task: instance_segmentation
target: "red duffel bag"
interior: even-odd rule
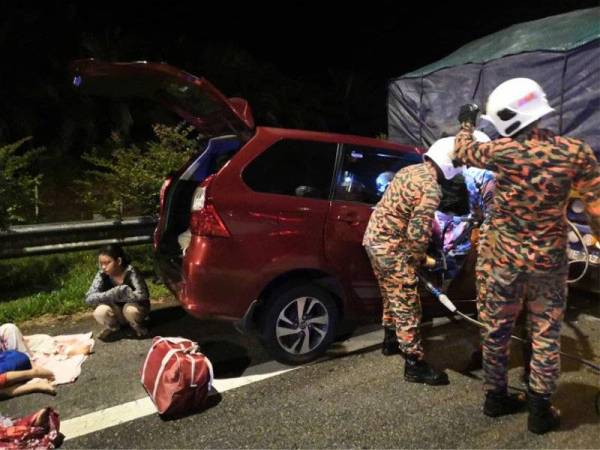
[[[208,358],[198,351],[198,344],[188,339],[176,337],[155,337],[141,370],[141,381],[160,414],[175,416],[183,415],[200,408],[205,404],[213,379],[213,368]]]

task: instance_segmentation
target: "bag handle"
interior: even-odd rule
[[[185,349],[182,349],[183,352],[188,354],[195,353],[199,353],[199,345],[195,342],[192,341],[192,345],[189,347]]]
[[[197,343],[185,338],[179,337],[163,337],[157,336],[150,349],[147,355],[142,368],[142,376],[141,374],[142,383],[145,378],[145,374],[150,357],[152,351],[162,342],[166,342],[174,344],[183,344],[187,342],[191,342],[193,344],[187,349],[182,347],[178,350],[187,351],[197,351],[198,347]]]

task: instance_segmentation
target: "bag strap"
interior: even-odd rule
[[[161,337],[153,343],[153,347],[159,343],[164,341],[173,344],[184,344],[189,343],[193,345],[197,345],[197,344],[189,339],[180,337]]]
[[[210,379],[209,377],[208,386],[208,387],[209,392],[212,388],[212,386],[214,378],[214,373],[212,364],[209,358],[204,355],[206,364],[207,364],[209,371]]]
[[[149,361],[150,356],[152,352],[160,343],[165,342],[173,344],[179,344],[180,350],[187,351],[188,349],[195,352],[198,348],[198,344],[188,339],[179,337],[157,337],[153,343],[147,355],[143,365],[141,378],[143,383],[143,381],[145,378],[146,369]],[[184,345],[184,344],[188,342],[192,344],[187,350]]]
[[[195,378],[196,361],[194,357],[188,353],[187,352],[186,356],[191,363],[191,375],[190,386],[191,388],[196,387],[198,385],[194,382]]]
[[[162,361],[159,369],[156,375],[152,395],[152,399],[155,400],[157,390],[160,383],[159,382],[161,379],[163,373],[168,362],[172,357],[175,354],[181,350],[179,349],[170,349],[165,356]]]
[[[203,357],[208,369],[209,375],[209,379],[207,385],[209,391],[211,390],[214,377],[213,367],[211,362],[206,356],[201,353],[197,352],[196,354],[200,355]],[[187,353],[187,357],[191,362],[191,380],[190,387],[197,387],[197,384],[194,382],[195,378],[196,364],[196,360],[193,355]]]

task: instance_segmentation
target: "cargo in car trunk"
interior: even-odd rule
[[[170,287],[180,279],[181,260],[184,249],[181,244],[185,237],[181,238],[188,230],[190,219],[192,198],[196,189],[207,177],[216,173],[225,165],[242,146],[242,141],[235,136],[224,136],[210,139],[200,154],[189,161],[182,170],[172,177],[164,195],[162,212],[159,225],[155,238],[156,248],[157,270]]]

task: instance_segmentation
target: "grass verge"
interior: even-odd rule
[[[18,323],[46,315],[64,315],[92,309],[84,303],[84,297],[97,270],[97,250],[54,255],[34,256],[0,261],[0,323],[12,322]],[[133,265],[144,275],[150,291],[151,299],[172,296],[165,286],[154,282],[151,245],[125,247],[125,251],[131,256]]]

